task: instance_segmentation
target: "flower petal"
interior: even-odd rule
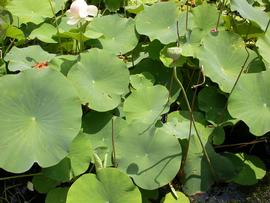
[[[77,24],[80,20],[80,18],[70,17],[67,22],[67,24],[72,25],[73,25]]]
[[[71,5],[70,10],[72,15],[75,16],[79,16],[83,18],[87,16],[87,2],[86,4],[85,0],[75,0]]]
[[[87,7],[79,10],[79,14],[80,18],[86,18],[88,16]]]
[[[98,12],[98,8],[96,6],[92,5],[88,5],[87,10],[88,15],[93,16],[93,17],[97,16]]]

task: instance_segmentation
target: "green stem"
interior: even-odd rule
[[[112,162],[114,167],[117,167],[116,161],[116,157],[115,142],[114,127],[114,116],[112,119]]]
[[[23,178],[27,177],[38,176],[42,175],[42,173],[35,173],[31,174],[24,174],[20,175],[12,176],[1,178],[0,177],[0,181],[3,181],[12,179]]]
[[[13,44],[15,41],[15,39],[12,39],[12,40],[9,44],[7,48],[5,50],[2,56],[4,58],[8,51],[12,48]]]
[[[83,26],[81,22],[80,24],[80,28],[79,26],[80,34],[79,44],[80,48],[79,46],[79,51],[80,53],[83,52],[84,48],[83,35]]]
[[[269,27],[270,23],[270,18],[269,20],[266,27],[264,32],[266,33]]]
[[[216,26],[216,31],[218,31],[218,27],[220,22],[220,18],[222,13],[224,9],[225,1],[227,0],[224,0],[220,3],[222,4],[220,9],[217,21]]]
[[[219,119],[220,122],[218,123],[222,123],[224,119],[225,114],[228,104],[229,98],[232,94],[235,88],[239,81],[241,76],[244,71],[246,64],[247,63],[250,56],[250,54],[246,46],[245,45],[245,49],[247,53],[247,56],[243,64],[234,84],[229,94],[229,96],[223,109],[221,115]]]
[[[186,104],[187,105],[191,120],[191,122],[192,122],[197,136],[201,146],[204,154],[209,165],[212,174],[216,179],[217,177],[217,176],[212,165],[208,154],[206,150],[204,145],[203,144],[202,140],[199,134],[196,126],[195,121],[193,114],[192,109],[189,102],[186,92],[182,84],[177,75],[176,66],[173,68],[174,76],[174,77],[179,86],[183,93]],[[191,132],[189,135],[188,142],[190,142],[191,138]],[[187,157],[187,154],[186,155]]]
[[[51,10],[53,14],[56,27],[58,40],[61,45],[61,36],[60,38],[59,33],[60,35],[59,26],[57,20],[57,19],[54,8],[52,4],[52,1],[50,0],[48,0],[50,5]],[[61,55],[63,52],[63,51],[62,47],[60,44]]]
[[[189,15],[188,11],[189,13],[189,4],[187,0],[187,6],[186,15],[185,28],[187,32],[188,30],[188,25]]]

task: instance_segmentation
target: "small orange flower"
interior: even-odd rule
[[[48,67],[48,63],[46,60],[45,62],[35,63],[37,64],[33,65],[33,67],[39,69],[43,69]]]

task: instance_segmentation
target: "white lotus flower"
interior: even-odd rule
[[[98,8],[96,6],[92,5],[86,5],[88,4],[84,1],[86,0],[76,0],[72,2],[72,3],[69,10],[67,10],[67,14],[69,18],[67,22],[67,24],[72,25],[74,25],[81,21],[87,20],[85,21],[90,21],[94,18],[93,17],[97,16],[98,12]]]

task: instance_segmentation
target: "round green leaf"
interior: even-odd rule
[[[58,42],[51,37],[54,37],[52,36],[57,34],[57,30],[53,25],[46,23],[44,23],[37,28],[33,30],[29,36],[30,39],[34,39],[36,38],[43,42],[50,43],[56,43]]]
[[[213,129],[205,127],[197,122],[196,126],[198,130],[202,143],[206,150],[211,163],[211,166],[215,174],[213,174],[211,169],[209,163],[206,158],[200,142],[195,132],[194,127],[192,127],[192,133],[190,139],[188,152],[184,167],[184,173],[183,190],[186,194],[190,195],[195,194],[199,192],[204,192],[208,190],[212,184],[216,181],[224,181],[232,179],[236,174],[236,170],[232,162],[226,157],[216,153],[212,145],[209,141],[209,137],[213,130]],[[181,141],[183,146],[187,147],[186,139]],[[188,136],[189,130],[189,126],[186,126],[186,133]]]
[[[70,159],[66,158],[65,158],[62,160],[57,164],[53,166],[47,168],[43,168],[42,170],[42,174],[46,176],[51,179],[61,182],[66,182],[70,180],[72,178],[71,169]]]
[[[111,147],[112,143],[111,142],[112,124],[112,120],[113,116],[111,112],[98,112],[92,111],[88,113],[83,117],[82,125],[83,131],[88,134],[89,134],[91,140],[93,144],[93,149],[107,147]]]
[[[220,127],[216,127],[213,131],[211,135],[212,137],[212,141],[214,145],[218,145],[222,144],[225,140],[225,133],[224,128]]]
[[[231,4],[231,9],[234,11],[238,11],[243,18],[246,18],[255,22],[260,26],[262,30],[265,30],[268,25],[268,21],[270,20],[269,15],[260,8],[256,7],[253,7],[248,1],[244,0],[230,0]]]
[[[139,120],[142,122],[151,124],[152,123],[159,118],[159,116],[163,113],[166,108],[166,105],[168,101],[169,96],[169,92],[168,91],[165,87],[160,85],[156,85],[156,86],[141,88],[134,91],[131,94],[126,100],[124,103],[124,105],[123,109],[126,115],[127,121],[131,122],[135,120]]]
[[[230,97],[229,96],[228,107],[229,113],[234,117],[244,121],[249,127],[251,133],[257,136],[261,136],[270,131],[270,96],[268,87],[270,87],[270,71],[264,71],[266,72],[248,74],[241,76],[241,77],[234,91]]]
[[[11,71],[20,71],[28,69],[30,69],[36,65],[36,64],[41,63],[48,62],[55,57],[55,54],[51,54],[45,51],[38,45],[32,45],[34,46],[30,46],[23,48],[18,48],[14,46],[5,57],[4,60],[9,62],[8,69]]]
[[[25,35],[22,30],[14,26],[8,26],[7,30],[6,28],[6,34],[5,32],[6,37],[10,37],[11,38],[19,40],[17,41],[24,40],[25,40]]]
[[[154,201],[152,200],[157,200],[159,196],[159,191],[158,189],[154,190],[145,190],[141,188],[139,188],[142,196],[142,203],[151,203]]]
[[[202,31],[203,29],[204,34],[211,31],[211,29],[216,27],[217,20],[219,13],[218,9],[217,11],[217,6],[215,5],[205,3],[203,4],[198,6],[191,10],[191,11],[193,15],[194,26],[200,28]],[[221,20],[220,23],[222,22],[222,18],[219,20]]]
[[[270,60],[269,56],[270,52],[270,30],[269,30],[261,37],[259,37],[256,43],[257,47],[258,45],[258,50],[260,54],[267,63],[270,64]]]
[[[51,179],[43,175],[39,175],[41,176],[35,176],[32,181],[33,185],[34,185],[34,189],[40,193],[47,193],[58,185],[62,184],[61,183],[61,182]]]
[[[119,15],[107,15],[109,16],[104,16],[99,18],[95,18],[91,23],[89,29],[98,33],[103,33],[103,35],[99,40],[101,44],[102,49],[105,49],[110,52],[117,54],[124,54],[134,49],[137,45],[138,41],[135,30],[135,23],[133,19],[129,18],[130,19],[120,17]]]
[[[130,82],[132,86],[134,89],[138,89],[148,87],[153,86],[154,82],[155,82],[155,78],[154,77],[151,73],[147,72],[141,72],[143,73],[132,75],[130,77]]]
[[[177,191],[176,193],[178,197],[176,199],[175,195],[174,195],[171,193],[166,194],[166,195],[161,201],[161,203],[190,203],[189,198],[186,196],[181,192]]]
[[[60,71],[62,74],[67,75],[72,66],[77,62],[77,60],[78,56],[74,55],[58,55],[51,60],[48,65],[49,67]]]
[[[149,7],[146,7],[144,11],[140,12],[136,17],[136,28],[138,32],[139,33],[145,35],[149,37],[151,41],[155,39],[158,39],[161,43],[166,44],[168,44],[172,42],[175,42],[177,38],[176,29],[176,24],[178,15],[178,11],[175,3],[169,2],[161,2],[163,3],[158,3],[153,5]]]
[[[97,49],[92,49],[87,53],[82,53],[78,61],[71,69],[68,74],[68,77],[71,81],[77,90],[83,104],[88,104],[90,108],[99,111],[107,111],[113,109],[119,105],[121,101],[121,96],[128,91],[129,79],[129,72],[126,66],[122,61],[112,54],[106,51]]]
[[[20,23],[26,23],[31,22],[37,24],[41,23],[42,22],[48,17],[52,17],[53,15],[52,11],[50,7],[50,4],[48,0],[21,0],[11,0],[6,7],[12,14],[18,16],[19,18]]]
[[[98,112],[92,111],[88,113],[83,117],[82,127],[84,132],[88,135],[91,140],[93,149],[103,161],[103,159],[105,155],[106,154],[110,156],[112,152],[112,124],[114,127],[114,134],[115,138],[119,135],[119,131],[125,127],[126,125],[126,121],[118,117],[113,117],[113,116],[112,112]],[[111,165],[111,159],[108,159],[107,165]]]
[[[227,103],[227,99],[225,95],[221,93],[221,91],[214,87],[210,86],[206,87],[205,87],[199,92],[198,97],[198,102],[200,110],[204,111],[205,113],[205,118],[211,123],[219,124],[229,120],[232,119],[228,112],[226,108]]]
[[[178,97],[180,92],[179,87],[177,83],[172,81],[172,70],[165,67],[160,61],[156,60],[151,60],[150,58],[146,58],[136,65],[134,69],[130,70],[132,74],[140,74],[144,72],[148,72],[155,77],[155,85],[157,84],[162,85],[168,89],[166,90],[170,90],[170,103],[175,101]],[[181,69],[176,70],[180,76],[181,73]]]
[[[230,92],[238,75],[243,64],[247,56],[245,49],[245,44],[239,35],[232,33],[224,31],[220,31],[217,35],[210,34],[203,39],[203,45],[198,55],[201,65],[203,65],[205,74],[214,82],[218,83],[221,90],[225,92]]]
[[[133,178],[134,182],[140,187],[144,189],[151,190],[164,186],[174,179],[180,168],[182,153],[181,147],[176,137],[167,133],[166,129],[152,127],[145,130],[145,123],[135,123],[121,131],[119,136],[116,141],[116,161],[119,168]]]
[[[123,173],[117,169],[113,168],[106,168],[98,171],[97,176],[93,174],[86,174],[82,176],[73,184],[69,190],[67,198],[67,203],[87,203],[85,202],[103,203],[107,202],[112,203],[141,203],[141,195],[138,188],[134,185],[131,179]]]
[[[241,171],[240,172],[233,180],[235,182],[241,185],[252,185],[257,183],[259,179],[261,179],[265,176],[266,172],[265,166],[261,159],[255,156],[252,156],[244,154],[237,154],[237,158],[238,156],[242,161],[241,165],[242,164],[244,163],[244,166],[243,166]]]
[[[70,159],[71,168],[74,176],[77,176],[85,172],[88,168],[90,164],[92,156],[92,146],[89,135],[86,134],[81,132],[73,141],[70,147],[69,154],[68,156]]]
[[[68,191],[69,188],[56,188],[50,191],[49,192],[46,197],[45,202],[46,203],[66,203],[66,199]]]
[[[0,167],[12,172],[23,172],[27,170],[36,162],[42,167],[49,167],[58,163],[67,155],[69,146],[80,130],[81,124],[81,107],[76,92],[63,75],[56,71],[49,69],[39,70],[31,69],[15,75],[6,75],[0,78],[0,90],[1,94],[0,103],[0,146],[1,150]]]

